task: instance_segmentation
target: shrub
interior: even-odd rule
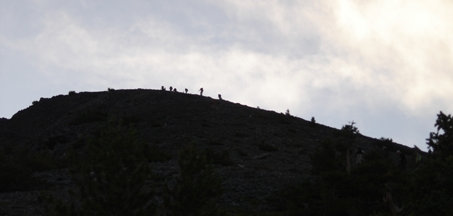
[[[312,117],[310,121],[310,125],[313,126],[317,125],[316,124],[316,122],[315,117]]]
[[[275,145],[264,143],[266,142],[262,141],[258,144],[258,148],[263,151],[270,152],[278,151],[278,149]]]
[[[349,174],[338,164],[344,159],[335,150],[334,145],[334,141],[326,141],[317,149],[312,157],[312,172],[316,176],[297,183],[291,184],[280,195],[281,198],[280,207],[286,211],[284,215],[364,215],[379,214],[390,215],[390,209],[383,199],[384,195],[388,192],[392,194],[394,201],[400,203],[408,203],[405,194],[408,194],[407,180],[402,174],[385,155],[378,152],[371,152],[367,154],[364,162],[357,167]]]
[[[171,216],[183,216],[222,215],[222,213],[216,205],[217,198],[222,194],[221,181],[219,177],[215,174],[211,165],[209,165],[206,153],[207,152],[198,150],[194,145],[189,145],[180,152],[180,154],[178,162],[180,171],[179,175],[176,181],[174,188],[169,188],[166,195],[165,204],[166,208]]]
[[[345,137],[343,138],[348,138],[352,139],[356,137],[360,133],[359,129],[355,126],[357,124],[353,121],[350,122],[342,127],[340,131],[341,136]]]
[[[381,137],[379,140],[384,143],[387,143],[392,144],[393,142],[394,141],[390,138]]]
[[[71,96],[76,94],[76,92],[74,91],[69,91],[68,95]]]
[[[152,214],[154,209],[151,201],[152,197],[152,190],[147,186],[146,181],[150,179],[151,174],[146,153],[146,145],[138,139],[137,135],[132,129],[124,128],[115,124],[113,124],[100,131],[98,135],[90,139],[81,153],[76,153],[73,157],[72,177],[77,187],[78,192],[74,193],[70,202],[65,204],[63,209],[60,204],[60,210],[66,214],[81,215],[148,215]],[[71,208],[78,205],[78,208]]]
[[[245,132],[238,131],[236,132],[235,132],[234,136],[238,138],[245,138],[250,136],[251,135]]]
[[[207,162],[208,161],[213,164],[217,164],[225,166],[229,166],[234,165],[234,163],[231,158],[228,150],[218,151],[209,150],[206,151]]]
[[[162,150],[159,146],[152,144],[150,145],[146,145],[145,148],[146,155],[149,162],[163,162],[171,160],[171,158],[172,158],[170,154]]]
[[[318,173],[339,169],[341,166],[337,158],[335,147],[332,142],[333,141],[327,140],[323,142],[322,142],[320,146],[318,146],[314,153],[311,156],[312,172],[315,174],[320,174]]]
[[[45,154],[41,152],[32,152],[27,149],[18,147],[12,148],[7,148],[5,147],[0,149],[0,192],[21,191],[32,189],[44,185],[44,183],[39,179],[32,175],[37,172],[56,168],[56,163],[50,154]]]
[[[93,110],[90,110],[83,112],[76,114],[76,115],[73,119],[70,124],[74,125],[78,125],[87,123],[98,122],[106,121],[108,119],[108,115],[107,113],[103,111]]]
[[[31,169],[27,167],[20,163],[15,163],[17,162],[6,158],[3,154],[0,158],[0,192],[8,192],[26,190],[30,189],[34,182],[35,181],[32,175],[33,173]]]
[[[290,112],[288,108],[285,113],[286,116],[290,116]]]

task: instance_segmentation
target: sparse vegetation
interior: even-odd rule
[[[171,160],[171,158],[172,158],[170,154],[162,150],[161,148],[154,144],[148,144],[150,145],[146,145],[144,151],[146,153],[148,161],[151,162],[163,162]]]
[[[438,146],[451,144],[453,123],[451,116],[440,113],[436,122],[437,132],[431,133],[428,142],[431,146],[436,146],[432,156],[428,157],[409,170],[403,169],[391,159],[391,155],[383,151],[375,151],[369,152],[365,155],[364,162],[353,168],[350,173],[343,169],[343,155],[348,153],[339,139],[325,141],[312,156],[313,174],[318,177],[311,180],[305,180],[299,184],[291,185],[278,196],[286,198],[279,204],[284,211],[283,215],[416,215],[453,215],[453,209],[451,205],[453,199],[450,195],[453,191],[453,157],[447,148],[438,148]],[[353,134],[358,134],[358,130],[352,123],[344,127],[343,135],[351,138]],[[380,140],[387,144],[392,144],[391,139],[386,138]],[[387,148],[386,151],[392,151],[397,150]],[[448,152],[439,152],[444,150]]]
[[[271,152],[278,151],[278,149],[275,145],[269,144],[263,141],[262,140],[259,144],[258,142],[258,148],[263,151],[267,152]]]
[[[447,115],[441,112],[437,115],[437,118],[435,124],[437,131],[430,133],[427,143],[433,151],[431,155],[423,160],[419,165],[411,177],[412,177],[413,182],[411,190],[411,202],[408,206],[412,215],[453,215],[453,206],[450,204],[453,203],[453,197],[450,195],[453,194],[453,119],[451,115]]]
[[[72,125],[77,125],[95,122],[103,122],[107,121],[108,117],[107,113],[101,110],[86,110],[88,111],[81,112],[76,114],[76,115],[71,122]]]
[[[288,108],[285,113],[286,116],[290,116],[290,112]]]
[[[235,134],[235,137],[240,138],[244,138],[249,137],[252,135],[239,131],[238,130]]]
[[[100,131],[98,135],[90,139],[82,152],[73,155],[72,177],[76,184],[77,189],[73,194],[69,203],[61,204],[57,205],[60,214],[70,215],[150,215],[154,210],[152,201],[152,189],[147,186],[146,182],[152,175],[150,170],[146,153],[146,144],[140,141],[134,131],[130,129],[121,127],[120,125],[113,123]]]
[[[216,164],[224,166],[229,166],[234,165],[234,163],[231,158],[228,150],[218,151],[213,150],[211,149],[207,149],[206,151],[206,155],[207,161],[208,161],[213,164]]]
[[[180,172],[174,187],[168,189],[167,196],[165,202],[166,209],[169,211],[168,215],[173,216],[184,216],[221,215],[223,214],[216,205],[218,197],[222,194],[221,180],[218,175],[216,175],[208,160],[206,152],[199,150],[193,145],[187,145],[180,153],[179,161],[178,161]]]
[[[359,130],[356,126],[356,123],[353,121],[350,122],[342,127],[340,131],[341,135],[346,138],[354,138],[359,134],[360,134]]]
[[[451,115],[447,115],[442,112],[437,115],[437,119],[435,123],[435,127],[437,128],[437,132],[431,132],[428,139],[427,138],[427,143],[429,147],[433,152],[435,154],[440,157],[444,158],[453,155],[453,118]]]
[[[373,139],[361,135],[354,121],[337,130],[316,123],[313,117],[309,122],[268,111],[249,108],[226,101],[220,104],[211,99],[179,94],[167,94],[150,90],[116,90],[115,94],[95,93],[79,93],[77,97],[59,96],[40,100],[39,105],[22,111],[11,119],[0,119],[0,214],[19,215],[17,209],[35,211],[21,215],[220,215],[374,215],[453,215],[453,183],[452,116],[440,112],[437,117],[435,130],[427,139],[432,155],[394,143],[390,138]],[[46,211],[40,207],[47,206]]]
[[[356,122],[352,121],[350,123],[343,126],[340,131],[338,139],[339,141],[339,148],[343,151],[345,152],[345,158],[346,162],[345,167],[347,173],[349,174],[351,173],[352,165],[352,152],[355,146],[355,140],[358,135],[359,135],[359,131],[357,127],[356,128],[355,123]]]
[[[343,169],[345,149],[341,148],[341,144],[331,140],[326,140],[312,156],[313,173],[317,178],[303,181],[299,184],[291,185],[284,192],[282,196],[287,200],[283,202],[284,208],[287,212],[283,215],[370,215],[375,214],[390,215],[391,211],[386,203],[383,199],[388,192],[397,200],[402,201],[403,194],[409,192],[404,187],[406,180],[401,178],[402,172],[392,163],[382,155],[376,152],[368,153],[363,163],[356,167],[349,173]]]
[[[44,183],[38,178],[33,175],[34,173],[47,170],[53,169],[57,167],[55,160],[50,155],[43,152],[34,152],[22,147],[10,146],[0,147],[0,192],[20,191],[29,190],[38,187],[42,187]]]
[[[381,137],[379,140],[385,143],[393,143],[393,140],[390,138]]]

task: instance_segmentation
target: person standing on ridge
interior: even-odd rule
[[[219,101],[220,100],[222,100],[222,98],[221,94],[218,94]]]
[[[186,87],[185,89],[185,93],[187,94],[188,93],[188,89]]]
[[[203,90],[204,92],[203,88],[200,88],[199,92],[200,90],[200,96],[203,96]]]

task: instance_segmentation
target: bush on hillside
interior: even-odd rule
[[[44,186],[44,182],[34,176],[35,173],[56,168],[57,166],[55,161],[51,155],[43,152],[34,152],[24,148],[18,147],[5,147],[0,148],[0,192],[24,191]]]
[[[154,210],[154,206],[152,202],[152,189],[147,185],[147,181],[152,177],[151,171],[148,162],[147,149],[146,145],[140,140],[134,130],[122,127],[118,124],[112,123],[88,141],[81,152],[72,154],[72,177],[77,187],[68,203],[57,202],[52,210],[57,215],[137,215],[148,215],[152,214]]]
[[[216,175],[208,159],[206,151],[202,151],[198,149],[193,145],[187,145],[180,153],[178,163],[180,172],[176,180],[176,185],[173,187],[168,189],[166,197],[165,206],[171,216],[195,216],[222,215],[223,213],[219,209],[217,205],[217,200],[222,193],[221,181],[218,175]]]

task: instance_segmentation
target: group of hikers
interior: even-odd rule
[[[173,88],[171,85],[169,88],[170,93],[171,92],[178,92],[177,89],[178,88]],[[203,96],[204,89],[202,88],[199,89],[200,95],[201,96]],[[163,86],[161,86],[161,90],[164,91],[166,91],[166,88]],[[218,94],[219,101],[220,100],[222,100],[222,98],[221,94]],[[188,92],[188,89],[186,88],[185,87],[184,91],[187,95]]]

